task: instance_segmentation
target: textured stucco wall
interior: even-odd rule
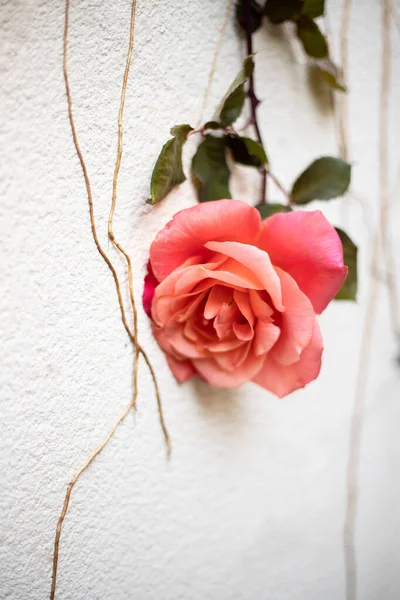
[[[354,0],[350,28],[350,153],[355,164],[353,188],[363,203],[349,199],[346,211],[335,201],[326,210],[333,222],[345,225],[360,245],[361,275],[359,304],[333,304],[320,319],[327,349],[320,380],[281,402],[251,383],[236,391],[215,391],[200,383],[177,385],[150,334],[147,319],[140,310],[140,334],[159,374],[174,456],[167,465],[152,384],[142,363],[137,416],[129,415],[105,451],[86,472],[74,490],[61,544],[58,600],[132,599],[155,600],[345,600],[342,536],[346,496],[345,481],[349,428],[368,285],[369,239],[378,217],[378,122],[380,59],[380,3],[376,0]],[[48,597],[55,528],[68,480],[102,439],[130,399],[132,384],[132,350],[122,327],[112,277],[94,247],[89,225],[86,193],[69,126],[61,65],[64,1],[2,0],[0,4],[0,240],[1,244],[0,445],[0,597],[12,600],[40,600]],[[222,1],[138,0],[135,52],[126,104],[124,149],[115,230],[135,261],[135,291],[139,298],[148,248],[153,236],[176,211],[195,203],[189,183],[155,209],[144,205],[152,164],[173,123],[197,121],[225,5]],[[362,443],[356,541],[359,570],[359,600],[397,600],[400,596],[399,434],[400,384],[385,285],[381,285],[366,400],[366,419]],[[92,183],[98,229],[104,246],[116,145],[116,121],[128,36],[130,6],[128,0],[75,0],[71,7],[69,68],[77,128]],[[316,155],[337,152],[332,114],[310,91],[304,57],[275,30],[257,34],[257,89],[264,102],[260,109],[262,127],[275,172],[287,183]],[[240,66],[243,48],[231,21],[223,43],[208,108],[212,109]],[[394,29],[391,104],[391,182],[395,193],[399,157],[400,47],[398,31]],[[393,192],[391,224],[396,255],[400,252],[400,207]],[[252,202],[254,189],[242,171],[235,184],[237,195]],[[338,42],[341,1],[329,1],[334,45]],[[123,262],[111,253],[122,275]]]

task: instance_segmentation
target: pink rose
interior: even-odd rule
[[[240,201],[218,200],[180,211],[157,235],[150,249],[149,275],[145,278],[144,309],[151,316],[154,336],[166,355],[170,368],[181,383],[196,374],[214,386],[232,388],[251,380],[281,397],[305,385],[317,377],[320,370],[323,345],[316,314],[321,313],[340,289],[348,273],[343,261],[342,245],[336,232],[320,211],[279,213],[262,222],[256,209]]]

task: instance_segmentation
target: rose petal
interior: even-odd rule
[[[272,321],[271,317],[272,317],[274,311],[261,297],[258,291],[253,290],[249,290],[249,297],[251,308],[257,318],[267,322],[268,320]]]
[[[215,318],[214,317],[213,325],[217,335],[220,340],[226,340],[231,336],[233,323],[237,318],[239,312],[236,304],[223,304],[220,308]]]
[[[147,315],[151,318],[151,309],[153,297],[154,297],[155,289],[159,283],[154,274],[152,270],[150,261],[148,261],[147,268],[148,272],[145,277],[144,282],[144,286],[142,298],[143,307]]]
[[[233,292],[232,288],[220,285],[216,285],[211,288],[204,310],[204,316],[206,319],[210,319],[214,318],[217,314],[220,308],[223,303],[228,304],[231,300],[233,296]]]
[[[288,272],[295,280],[301,289],[310,300],[317,314],[321,313],[328,304],[335,296],[340,289],[347,275],[347,267],[344,266],[342,245],[339,236],[333,227],[320,211],[306,212],[302,210],[288,213],[280,213],[267,218],[263,223],[263,231],[257,245],[268,253],[273,264]]]
[[[196,318],[199,315],[194,315],[193,318],[188,319],[185,323],[183,328],[184,334],[189,340],[195,341],[200,344],[204,346],[205,343],[214,342],[216,337],[212,324],[204,319]]]
[[[171,345],[168,335],[166,335],[166,330],[162,327],[158,327],[153,322],[152,331],[154,336],[158,344],[166,354],[167,356],[171,355],[179,360],[186,359],[183,357],[177,353]]]
[[[251,243],[259,236],[261,224],[260,216],[257,210],[243,202],[236,200],[219,200],[196,205],[191,208],[183,210],[174,215],[173,219],[159,232],[150,248],[150,258],[153,270],[157,279],[161,281],[193,255],[200,254],[206,260],[210,254],[204,247],[205,243],[216,240],[224,241],[229,240],[245,243]]]
[[[226,353],[216,355],[215,360],[224,371],[232,372],[242,366],[248,356],[251,347],[251,343],[246,343],[236,349]]]
[[[255,319],[254,313],[251,306],[248,293],[235,290],[233,294],[234,299],[240,311],[245,318],[248,322],[251,327],[253,327]],[[271,312],[272,315],[272,309]]]
[[[323,343],[318,323],[316,319],[311,344],[303,351],[299,361],[291,365],[283,365],[277,362],[268,353],[265,359],[265,363],[257,375],[253,378],[253,382],[265,388],[281,398],[298,389],[303,387],[318,376],[321,366],[321,357],[323,350]]]
[[[251,351],[243,364],[236,368],[231,372],[224,371],[218,363],[213,359],[193,359],[193,365],[203,379],[204,379],[211,385],[216,387],[231,388],[235,388],[254,378],[261,368],[264,361],[264,356],[256,357]]]
[[[203,346],[196,343],[196,341],[192,341],[185,337],[183,328],[176,325],[173,322],[164,327],[164,332],[173,350],[181,356],[190,359],[203,357],[206,354]]]
[[[262,284],[262,288],[268,292],[275,306],[278,310],[283,311],[281,287],[279,278],[275,270],[267,253],[254,246],[235,242],[210,242],[204,245],[209,249],[229,257],[237,261],[238,265],[243,265],[253,273]],[[233,265],[230,270],[236,270]]]
[[[259,355],[265,354],[270,351],[279,337],[280,333],[280,328],[274,325],[274,324],[261,321],[258,321],[255,329],[255,333],[254,352],[256,356],[261,356]]]
[[[285,312],[281,314],[280,322],[281,335],[271,351],[271,358],[284,365],[288,365],[298,361],[303,351],[309,344],[312,338],[315,320],[315,313],[310,301],[307,297],[299,288],[297,284],[292,277],[280,269],[276,269],[282,285],[283,302],[285,306]]]
[[[242,346],[246,343],[241,340],[235,338],[224,340],[225,341],[218,340],[214,342],[207,342],[204,344],[204,348],[209,351],[213,354],[217,355],[234,349]]]
[[[185,321],[189,319],[194,313],[199,306],[206,297],[206,291],[205,291],[191,297],[193,299],[189,299],[185,308],[180,310],[176,315],[176,321],[180,323]],[[158,307],[160,301],[156,303]],[[163,298],[159,300],[165,300]]]
[[[158,297],[165,296],[174,296],[176,291],[175,288],[177,283],[182,276],[188,272],[195,266],[204,268],[212,271],[227,262],[227,258],[225,257],[220,258],[214,262],[199,265],[198,263],[199,257],[193,257],[192,259],[188,259],[183,265],[172,273],[158,285],[155,291],[155,295]],[[192,285],[187,293],[192,292],[194,285]],[[210,283],[209,287],[215,283]],[[201,289],[206,289],[206,286]]]
[[[233,324],[233,330],[236,336],[239,340],[247,341],[252,339],[254,334],[253,331],[253,327],[247,323],[243,324],[242,324],[235,322]]]
[[[180,383],[184,382],[196,374],[196,370],[190,360],[178,360],[170,355],[166,355],[167,361],[170,368],[173,374]]]
[[[176,279],[174,294],[179,295],[184,294],[192,290],[195,285],[205,279],[209,278],[214,280],[214,284],[225,283],[233,287],[237,287],[243,289],[262,289],[263,285],[251,271],[251,270],[233,260],[228,258],[219,269],[211,270],[205,266],[198,265],[182,270],[180,277]],[[161,294],[160,288],[168,281],[169,277],[156,288],[156,295]]]

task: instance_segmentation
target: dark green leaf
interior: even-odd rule
[[[246,32],[249,28],[250,33],[254,33],[261,26],[263,14],[263,8],[254,0],[239,0],[236,4],[236,18],[239,24]],[[245,9],[244,5],[246,2],[248,5],[248,24],[246,21]]]
[[[178,125],[171,128],[170,131],[171,135],[176,138],[181,142],[185,142],[189,133],[194,129],[191,126],[187,124],[182,124],[184,125]]]
[[[321,74],[323,78],[328,84],[331,87],[337,90],[342,92],[346,92],[348,90],[347,89],[344,85],[340,84],[338,80],[331,72],[320,69]]]
[[[293,211],[290,206],[280,204],[276,203],[266,203],[268,204],[263,203],[256,206],[255,207],[259,212],[261,216],[262,220],[263,220],[275,214],[280,213],[285,213]]]
[[[254,67],[254,62],[252,56],[250,56],[245,59],[241,70],[229,88],[223,99],[218,107],[213,120],[218,121],[225,127],[232,124],[239,116],[243,107],[246,95],[244,89],[244,84],[252,74]]]
[[[267,17],[273,24],[277,24],[282,23],[287,20],[295,19],[301,14],[303,1],[301,0],[267,0],[265,7],[265,13]]]
[[[324,0],[304,0],[303,8],[302,10],[302,14],[306,15],[312,19],[319,18],[317,17],[323,16],[324,12],[324,4],[325,4]]]
[[[205,124],[203,127],[204,130],[218,130],[223,128],[221,124],[222,123],[220,123],[216,121],[210,121],[206,123]]]
[[[262,165],[268,164],[268,161],[266,153],[262,145],[258,142],[250,138],[242,136],[242,138],[245,143],[248,153],[252,156],[260,161]]]
[[[206,135],[203,142],[199,146],[195,155],[192,161],[192,172],[194,181],[197,188],[199,201],[202,202],[226,198],[231,198],[229,187],[230,172],[226,160],[225,152],[226,148],[226,141],[224,137],[215,137],[211,135]]]
[[[182,149],[189,133],[193,128],[188,124],[172,127],[171,133],[174,137],[166,142],[163,146],[152,173],[151,182],[151,196],[146,202],[150,204],[156,204],[166,197],[174,187],[182,183],[186,179],[182,165]]]
[[[326,58],[328,55],[328,45],[326,40],[316,23],[306,16],[302,16],[297,22],[297,35],[303,45],[305,52],[311,57],[319,59]]]
[[[314,200],[328,200],[343,195],[346,191],[350,183],[351,175],[351,165],[340,159],[332,157],[321,157],[313,162],[297,179],[293,185],[291,195],[294,203],[302,205]]]
[[[231,93],[225,101],[220,116],[220,120],[221,124],[225,127],[235,122],[240,115],[245,101],[246,95],[244,88],[244,85],[240,85]]]
[[[335,299],[340,300],[356,300],[358,284],[357,267],[357,247],[346,233],[342,230],[338,228],[335,228],[342,242],[344,258],[344,263],[348,268],[348,275],[341,289],[336,296]]]
[[[231,150],[235,161],[248,166],[261,167],[262,165],[267,163],[267,159],[266,154],[262,146],[256,141],[250,138],[245,137],[241,137],[237,135],[229,134],[231,135],[226,136],[227,145]]]
[[[321,60],[317,60],[316,64],[322,77],[330,86],[339,91],[346,92],[347,90],[342,81],[341,81],[339,69],[336,66],[329,58]]]

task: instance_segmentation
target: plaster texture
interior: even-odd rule
[[[331,221],[347,229],[360,247],[360,302],[332,304],[320,319],[326,347],[321,377],[307,388],[281,401],[251,383],[235,391],[214,390],[197,381],[178,386],[151,335],[147,317],[140,308],[140,337],[158,373],[173,447],[172,460],[167,464],[152,383],[144,363],[140,364],[140,391],[137,414],[130,414],[107,448],[82,477],[73,492],[61,542],[57,600],[345,600],[342,536],[346,499],[346,473],[350,424],[368,289],[371,238],[378,222],[378,125],[380,70],[381,9],[378,0],[353,0],[351,13],[349,47],[350,158],[354,163],[353,196],[322,206]],[[42,600],[49,595],[54,532],[68,481],[106,434],[131,397],[133,352],[121,323],[113,279],[92,242],[84,181],[71,138],[62,71],[63,2],[52,0],[0,0],[0,287],[1,332],[0,359],[1,416],[0,421],[0,598],[10,600]],[[152,166],[173,124],[197,121],[226,4],[222,1],[138,0],[134,59],[129,82],[124,123],[124,150],[119,183],[115,232],[133,258],[135,294],[139,302],[149,246],[155,234],[177,210],[193,205],[195,197],[189,181],[155,209],[145,205]],[[400,511],[397,504],[400,493],[400,374],[386,287],[381,280],[368,375],[365,419],[360,458],[360,481],[356,539],[360,600],[399,600]],[[125,283],[124,264],[107,242],[106,231],[117,139],[117,114],[128,39],[130,8],[128,0],[72,0],[70,14],[69,73],[77,129],[92,184],[98,232]],[[324,96],[313,93],[307,62],[288,30],[267,27],[255,35],[257,87],[261,125],[273,169],[287,186],[315,156],[338,153],[334,119]],[[400,43],[398,30],[393,24],[390,117],[391,233],[399,281],[400,221],[399,191]],[[238,69],[245,49],[231,19],[221,49],[207,109],[209,117]],[[234,194],[254,204],[259,184],[245,168],[235,171]],[[337,58],[342,2],[328,2],[333,51]],[[270,185],[271,198],[279,200],[279,193]]]

